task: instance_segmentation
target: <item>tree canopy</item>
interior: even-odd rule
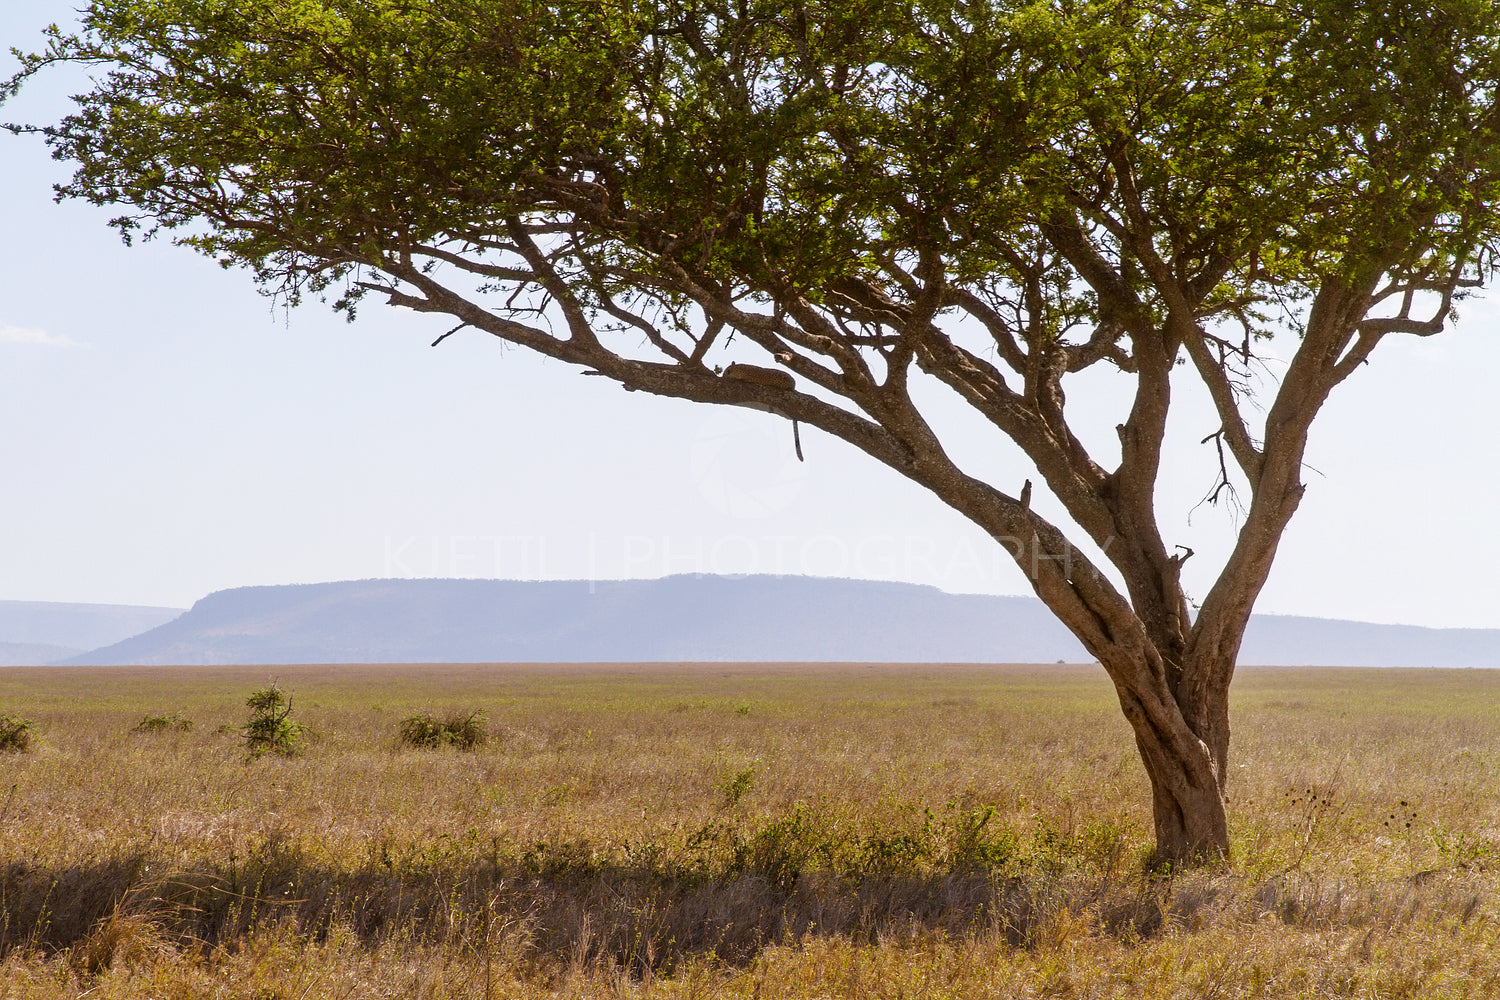
[[[796,0],[425,0],[92,0],[76,30],[55,30],[9,87],[55,62],[94,67],[75,114],[39,130],[77,173],[59,194],[124,208],[115,224],[127,239],[165,231],[288,298],[330,293],[351,315],[364,296],[436,314],[649,393],[770,410],[834,434],[930,490],[1009,549],[1035,589],[1109,672],[1151,778],[1158,843],[1166,857],[1227,854],[1228,689],[1245,624],[1299,499],[1306,434],[1321,406],[1386,337],[1440,332],[1459,298],[1491,275],[1500,220],[1500,3],[1297,0],[807,2]],[[1244,497],[1243,525],[1216,583],[1190,607],[1154,501],[1175,377],[1198,378],[1215,404],[1221,483]],[[939,382],[1024,452],[1069,519],[1055,525],[1030,505],[1030,485],[985,483],[955,463],[911,392],[915,379]],[[1115,451],[1091,452],[1068,419],[1067,391],[1085,369],[1109,369],[1133,387]],[[1278,331],[1296,333],[1298,347],[1268,391],[1254,391],[1258,344]]]

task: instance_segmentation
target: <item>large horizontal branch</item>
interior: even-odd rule
[[[389,272],[393,278],[415,287],[421,294],[412,294],[395,285],[361,281],[356,286],[385,296],[389,304],[425,313],[447,315],[505,341],[529,348],[548,357],[587,366],[589,359],[585,345],[559,338],[534,327],[494,313],[466,299],[414,266],[393,266]]]
[[[702,402],[747,406],[770,411],[816,426],[841,438],[897,470],[910,470],[916,457],[908,446],[880,424],[803,392],[779,390],[745,381],[720,377],[700,363],[661,363],[627,358],[604,348],[596,338],[559,338],[485,309],[414,267],[404,267],[392,275],[415,288],[422,294],[412,295],[395,286],[365,283],[361,286],[386,295],[390,303],[423,312],[445,314],[509,342],[610,377],[628,389]]]
[[[1107,359],[1123,372],[1133,373],[1138,370],[1134,360],[1120,345],[1119,341],[1124,332],[1123,326],[1118,322],[1101,320],[1088,340],[1082,344],[1063,346],[1067,359],[1067,371],[1074,373],[1079,372],[1101,360]]]

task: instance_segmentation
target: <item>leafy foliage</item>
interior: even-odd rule
[[[1180,270],[1224,277],[1205,314],[1314,288],[1323,278],[1394,264],[1433,275],[1469,257],[1494,226],[1494,121],[1484,115],[1497,60],[1491,3],[1361,5],[1332,0],[1294,5],[966,3],[749,4],[736,11],[713,4],[439,2],[413,7],[388,0],[223,3],[219,0],[95,0],[75,36],[54,28],[48,50],[26,60],[23,76],[53,61],[98,61],[114,67],[49,136],[59,155],[81,165],[66,194],[139,210],[116,221],[121,229],[195,227],[188,244],[256,271],[291,295],[362,267],[385,268],[436,240],[481,255],[510,215],[590,230],[594,239],[568,248],[584,264],[631,262],[634,281],[655,286],[676,264],[723,276],[757,298],[788,282],[821,299],[841,277],[891,282],[890,258],[929,251],[965,282],[1021,284],[1042,277],[1040,309],[1054,336],[1101,311],[1067,284],[1079,265],[1043,247],[1052,218],[1081,210],[1105,242],[1133,254],[1105,217],[1120,184],[1134,185]],[[582,203],[583,185],[608,198]],[[558,277],[590,286],[582,271]],[[1115,173],[1129,151],[1130,177]]]

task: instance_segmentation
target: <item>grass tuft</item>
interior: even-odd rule
[[[141,913],[127,913],[117,910],[94,925],[84,937],[68,948],[69,965],[82,980],[90,980],[117,966],[133,967],[149,963],[153,959],[170,955],[173,950],[164,940],[160,930],[150,918]]]

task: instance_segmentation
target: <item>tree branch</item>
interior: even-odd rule
[[[1189,335],[1183,340],[1189,357],[1208,390],[1221,422],[1221,433],[1242,472],[1249,481],[1252,492],[1257,488],[1264,458],[1251,439],[1241,411],[1235,390],[1224,370],[1223,359],[1214,360],[1206,342],[1206,334],[1201,327],[1196,327],[1196,335]]]

